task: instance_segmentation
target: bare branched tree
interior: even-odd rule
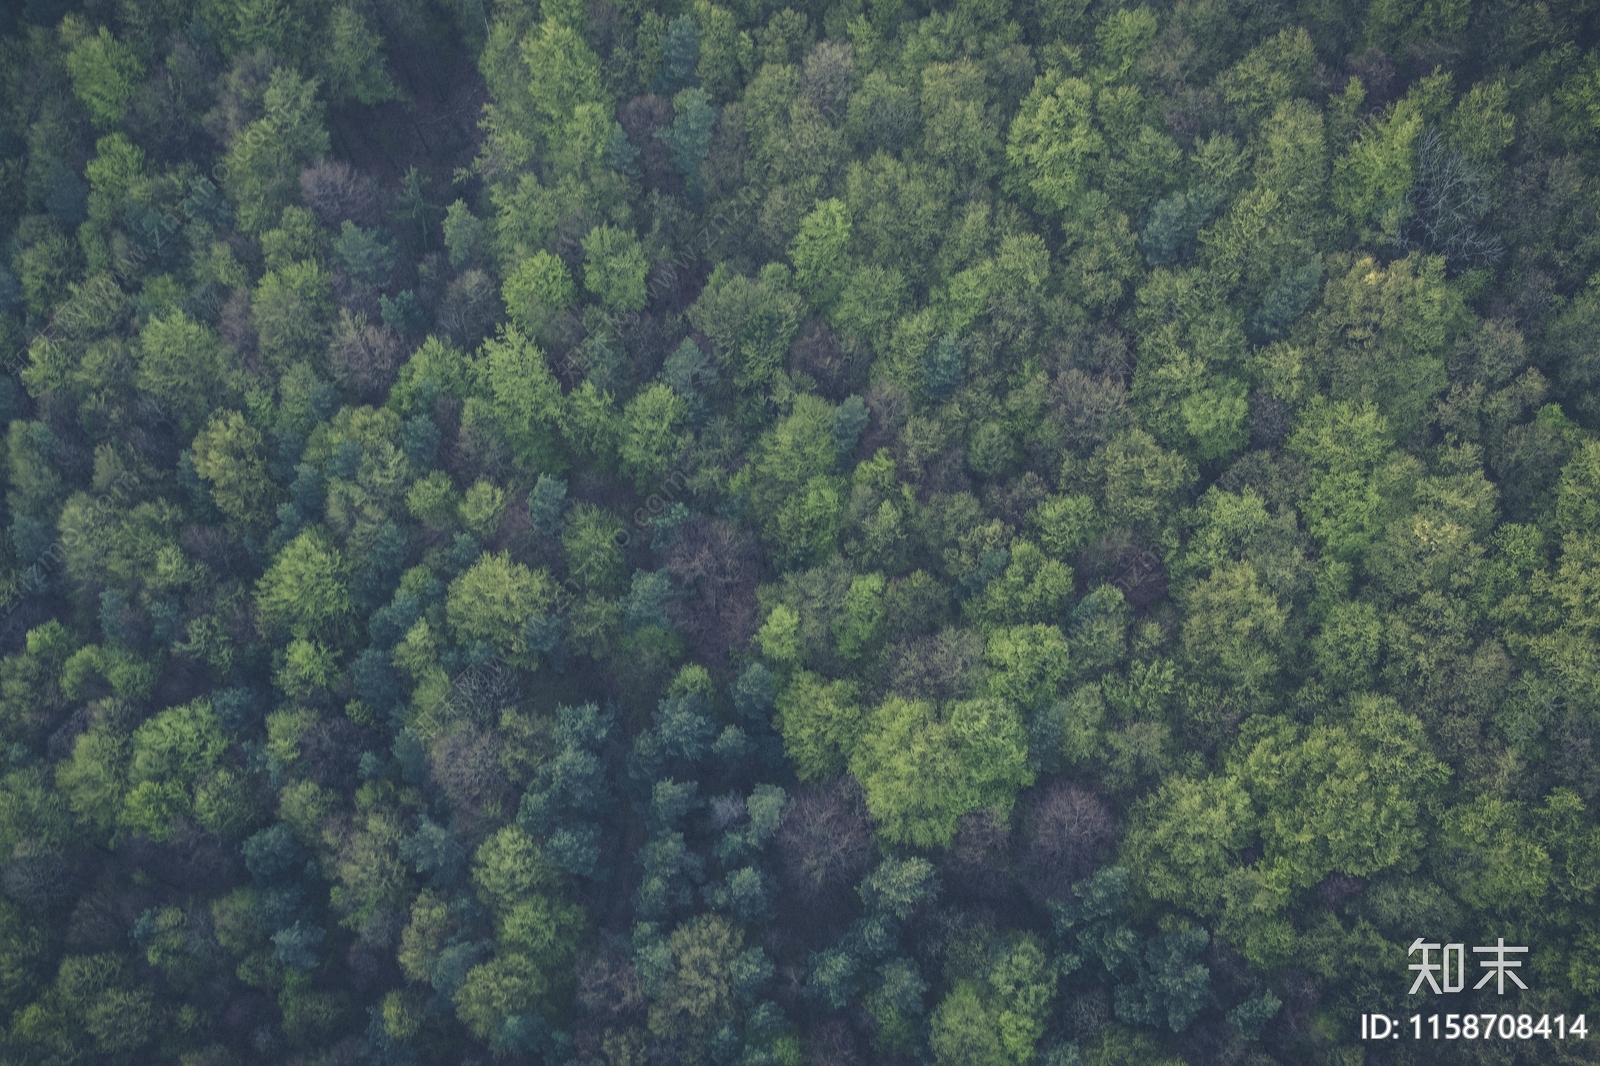
[[[1404,251],[1419,250],[1444,256],[1452,273],[1493,266],[1504,253],[1504,243],[1487,228],[1484,221],[1492,206],[1487,183],[1481,172],[1445,144],[1437,130],[1429,127],[1419,140],[1416,179],[1412,194],[1414,210],[1400,234],[1399,242]]]

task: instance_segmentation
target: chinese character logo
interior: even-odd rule
[[[1408,955],[1422,952],[1422,962],[1409,965],[1409,970],[1418,971],[1418,975],[1408,994],[1416,995],[1425,980],[1434,994],[1460,991],[1464,988],[1465,947],[1463,943],[1444,944],[1442,962],[1434,962],[1430,960],[1431,953],[1441,949],[1440,943],[1425,943],[1422,937],[1418,937],[1409,948]],[[1434,977],[1437,972],[1444,978],[1443,988]]]
[[[1433,994],[1461,992],[1465,986],[1465,945],[1461,943],[1444,944],[1427,942],[1420,936],[1410,946],[1408,956],[1421,955],[1420,961],[1409,964],[1408,969],[1418,973],[1408,993],[1415,996],[1425,983]],[[1511,953],[1526,953],[1529,949],[1524,946],[1507,946],[1502,936],[1494,947],[1473,947],[1474,954],[1487,954],[1493,957],[1479,962],[1487,971],[1473,989],[1481,989],[1491,980],[1497,980],[1497,994],[1504,994],[1504,985],[1507,977],[1517,988],[1527,989],[1514,970],[1523,966],[1523,961],[1506,958]],[[1434,961],[1433,952],[1441,952],[1438,961]]]
[[[1526,990],[1527,986],[1510,970],[1524,965],[1520,960],[1514,961],[1506,959],[1507,953],[1528,952],[1528,947],[1506,947],[1503,937],[1498,939],[1497,947],[1474,947],[1474,953],[1493,953],[1494,959],[1483,961],[1479,964],[1489,970],[1473,988],[1480,989],[1492,979],[1497,979],[1497,994],[1503,994],[1505,978],[1509,978],[1517,987]]]

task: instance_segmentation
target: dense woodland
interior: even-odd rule
[[[1589,0],[969,0],[931,11],[923,0],[34,0],[12,5],[0,44],[0,469],[0,1064],[668,1066],[1329,1066],[1600,1061],[1600,1007],[1600,6]],[[1594,1038],[1360,1044],[1361,1012],[1589,1012]],[[1523,991],[1458,993],[1407,997],[1414,938],[1529,946]]]

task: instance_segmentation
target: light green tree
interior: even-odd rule
[[[284,627],[296,638],[309,638],[319,634],[335,632],[349,617],[352,608],[349,594],[347,565],[340,551],[315,529],[307,529],[286,545],[257,584],[256,597],[258,621],[263,634],[270,634],[275,628]]]
[[[1051,557],[1064,560],[1088,543],[1094,529],[1097,516],[1093,500],[1086,495],[1050,496],[1040,502],[1028,516],[1028,524],[1035,533],[1037,542]]]
[[[1123,860],[1152,898],[1173,902],[1205,916],[1216,912],[1224,897],[1226,877],[1238,861],[1238,853],[1255,841],[1257,816],[1248,793],[1235,778],[1217,776],[1201,780],[1172,775],[1153,794],[1140,802],[1133,811],[1132,825],[1122,848]]]
[[[1035,938],[1025,935],[990,947],[991,962],[978,973],[957,981],[933,1013],[929,1038],[937,1066],[957,1066],[971,1063],[998,1066],[1025,1066],[1036,1061],[1036,1047],[1044,1032],[1056,983],[1056,972]]]
[[[77,15],[71,15],[62,21],[60,30],[63,45],[69,49],[65,57],[65,64],[72,81],[73,92],[86,106],[94,123],[101,128],[112,128],[120,122],[145,73],[144,65],[133,47],[117,39],[103,25],[93,34]]]
[[[1298,505],[1309,530],[1334,557],[1347,560],[1358,557],[1379,533],[1394,504],[1385,495],[1384,460],[1392,444],[1388,424],[1373,402],[1347,402],[1310,404],[1286,444],[1291,451],[1303,457],[1311,469],[1309,492]]]
[[[848,251],[852,230],[849,208],[840,200],[831,199],[818,202],[814,209],[802,220],[799,231],[789,250],[790,260],[794,267],[797,284],[813,305],[825,311],[840,297],[849,271]]]
[[[1020,539],[1011,544],[1009,561],[1004,571],[987,585],[981,593],[966,602],[964,610],[973,623],[984,627],[1048,623],[1061,619],[1073,592],[1073,577],[1071,569],[1061,562],[1046,555],[1032,542]]]
[[[527,336],[536,336],[552,318],[573,301],[575,294],[574,286],[562,260],[541,249],[520,263],[505,280],[501,291],[507,312],[517,329]]]
[[[616,596],[627,587],[627,572],[621,546],[625,537],[623,525],[617,517],[591,504],[579,503],[569,511],[561,535],[562,546],[567,560],[569,574],[584,587],[601,595]]]
[[[325,80],[330,99],[336,102],[352,102],[369,105],[402,98],[388,72],[382,50],[382,36],[368,24],[360,9],[348,4],[340,4],[331,11],[328,19],[327,36],[323,44],[315,53],[321,62],[320,70]]]
[[[779,512],[803,492],[808,482],[833,472],[838,462],[838,451],[832,435],[832,408],[819,397],[807,394],[797,397],[791,414],[780,421],[762,437],[753,450],[751,460],[733,480],[733,490],[748,493],[753,511],[774,540]]]
[[[1422,116],[1413,108],[1395,105],[1381,120],[1370,127],[1334,162],[1332,192],[1334,205],[1358,226],[1374,225],[1381,234],[1394,237],[1410,213],[1409,195],[1415,177],[1415,146],[1424,126]]]
[[[646,276],[649,266],[643,247],[632,233],[607,224],[603,224],[592,229],[582,242],[585,255],[584,279],[586,289],[598,298],[605,307],[620,311],[637,311],[644,307],[646,300]]]
[[[705,0],[696,0],[692,6],[692,16],[699,31],[699,56],[695,72],[704,87],[715,96],[721,97],[733,91],[742,75],[748,74],[754,66],[754,45],[749,33],[739,29],[739,22],[733,11]]]
[[[1419,431],[1431,402],[1448,385],[1444,361],[1472,318],[1458,290],[1446,282],[1442,257],[1414,254],[1383,267],[1370,257],[1357,258],[1343,275],[1330,278],[1324,291],[1323,311],[1317,317],[1316,364],[1332,400],[1372,401],[1401,441]]]
[[[808,480],[795,494],[784,501],[769,522],[768,528],[783,561],[789,564],[804,562],[819,563],[833,552],[840,532],[845,499],[843,477],[819,475]]]
[[[498,650],[522,657],[527,651],[525,628],[527,621],[537,613],[547,610],[553,600],[554,590],[546,573],[512,561],[506,552],[483,555],[473,566],[450,584],[446,600],[446,618],[460,641],[483,640]]]
[[[1470,802],[1451,808],[1443,819],[1440,847],[1446,858],[1443,876],[1468,905],[1485,912],[1511,915],[1525,913],[1544,898],[1552,873],[1550,853],[1529,826],[1530,818],[1520,802],[1481,794]]]
[[[1424,806],[1449,776],[1449,770],[1432,755],[1420,721],[1387,698],[1357,697],[1349,724],[1302,726],[1283,719],[1262,722],[1253,732],[1259,737],[1252,746],[1241,747],[1234,764],[1236,774],[1258,804],[1264,872],[1286,884],[1308,888],[1333,871],[1364,877],[1388,868],[1414,869],[1424,843]]]
[[[848,763],[865,792],[868,806],[885,840],[921,847],[946,846],[954,836],[961,815],[994,806],[1006,811],[1014,801],[1017,790],[1034,780],[1027,766],[1027,734],[1020,717],[1011,705],[993,697],[956,702],[941,715],[933,703],[892,697],[872,713]]]
[[[133,733],[128,778],[129,787],[119,817],[121,824],[157,840],[164,840],[173,830],[175,820],[193,815],[196,794],[211,775],[228,744],[209,701],[202,699],[164,711],[145,722]]]
[[[801,780],[823,781],[834,777],[845,768],[865,725],[865,717],[857,702],[857,686],[851,681],[830,681],[804,670],[798,670],[779,695],[776,706],[775,723],[784,740],[785,748]]]
[[[252,314],[257,328],[261,352],[280,372],[296,361],[309,360],[315,365],[323,365],[334,319],[334,302],[328,276],[314,260],[301,260],[265,274],[257,285],[252,301]]]
[[[1006,1053],[992,1019],[982,1003],[977,984],[971,980],[958,982],[934,1010],[929,1039],[937,1066],[956,1066],[961,1063],[976,1066],[1011,1066],[1016,1061]]]
[[[507,1019],[534,1011],[550,988],[549,975],[532,959],[522,954],[504,954],[471,969],[455,993],[454,1000],[458,1017],[478,1039],[487,1041],[496,1036]]]
[[[1198,675],[1218,684],[1235,687],[1258,698],[1270,695],[1268,687],[1276,675],[1289,611],[1267,590],[1262,588],[1253,565],[1247,561],[1219,566],[1184,597],[1186,614],[1182,632],[1183,648]]]
[[[647,493],[656,482],[670,470],[690,439],[684,430],[688,413],[687,401],[667,384],[658,382],[635,395],[624,408],[622,415],[622,434],[619,451],[623,472],[631,477],[641,493]]]
[[[565,23],[548,19],[521,42],[521,53],[528,79],[525,90],[539,116],[550,130],[560,129],[571,118],[579,104],[598,102],[604,99],[599,60],[578,31]]]
[[[799,630],[800,626],[799,616],[791,606],[779,603],[773,607],[764,623],[755,635],[754,639],[768,659],[776,663],[787,664],[796,662],[800,656]]]
[[[1072,672],[1069,643],[1057,626],[1037,623],[997,629],[991,632],[986,643],[985,654],[990,670],[984,684],[985,691],[1018,707],[1034,709],[1043,707],[1057,696],[1059,688]]]
[[[1097,159],[1105,150],[1105,141],[1093,121],[1093,88],[1085,80],[1054,72],[1039,76],[1010,127],[1006,152],[1013,182],[1046,210],[1069,214],[1082,203]]]
[[[265,443],[262,434],[237,411],[223,411],[213,416],[206,426],[194,439],[192,450],[194,471],[208,482],[212,497],[223,513],[246,529],[258,529],[268,517],[265,507],[278,497],[278,489],[270,478],[264,457]]]
[[[79,735],[73,746],[71,757],[58,763],[55,774],[56,785],[74,813],[82,823],[104,832],[110,832],[120,816],[125,793],[129,738],[111,729],[94,728]]]
[[[263,97],[265,116],[246,126],[233,139],[225,161],[227,166],[225,188],[235,203],[238,226],[246,233],[259,233],[270,226],[295,194],[300,170],[328,153],[330,140],[323,124],[322,104],[316,99],[317,82],[299,78],[290,67],[281,67],[274,71]]]
[[[1514,141],[1516,121],[1509,109],[1509,89],[1503,79],[1475,84],[1455,105],[1445,127],[1451,146],[1472,163],[1494,171],[1502,152]]]
[[[529,335],[512,325],[503,325],[495,336],[484,342],[474,366],[485,393],[469,397],[462,416],[467,424],[489,423],[510,448],[516,465],[531,476],[538,472],[559,472],[565,464],[558,445],[559,429],[564,410],[560,387],[542,354]]]
[[[848,660],[858,658],[875,639],[884,613],[883,601],[887,583],[882,574],[872,573],[853,578],[845,598],[842,610],[832,626],[838,654]]]
[[[474,853],[472,868],[472,880],[482,900],[497,914],[509,912],[517,903],[533,892],[546,890],[558,884],[559,872],[547,861],[539,844],[532,836],[515,824],[502,827],[483,841]]]
[[[920,105],[923,119],[923,151],[931,159],[952,170],[959,180],[988,180],[997,169],[1001,146],[998,132],[988,112],[989,93],[982,68],[969,58],[949,63],[932,63],[923,68]]]
[[[467,490],[459,506],[459,514],[462,521],[473,534],[482,539],[491,537],[499,525],[508,503],[508,496],[504,489],[487,480],[479,480]]]
[[[206,413],[226,404],[235,391],[233,370],[227,348],[208,327],[178,310],[161,317],[152,317],[140,332],[138,369],[136,380],[139,389],[163,405],[186,429],[195,429]]]
[[[1250,119],[1264,119],[1278,105],[1294,97],[1304,95],[1309,86],[1316,57],[1311,37],[1302,27],[1283,30],[1259,44],[1218,79],[1218,86],[1224,101]]]
[[[301,260],[313,260],[321,266],[326,264],[330,250],[329,234],[313,211],[299,206],[291,205],[284,208],[275,226],[259,235],[264,264],[269,272],[279,270]]]
[[[1179,454],[1162,448],[1151,435],[1140,429],[1130,429],[1109,441],[1092,459],[1091,465],[1103,478],[1104,520],[1108,526],[1125,526],[1151,534],[1161,531],[1178,506],[1182,495],[1195,480],[1197,472],[1192,462]]]

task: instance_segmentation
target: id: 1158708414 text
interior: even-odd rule
[[[1403,1025],[1399,1019],[1381,1013],[1361,1014],[1361,1037],[1363,1041],[1401,1039],[1408,1031],[1413,1040],[1474,1040],[1587,1039],[1586,1015],[1547,1015],[1483,1013],[1411,1015]]]

